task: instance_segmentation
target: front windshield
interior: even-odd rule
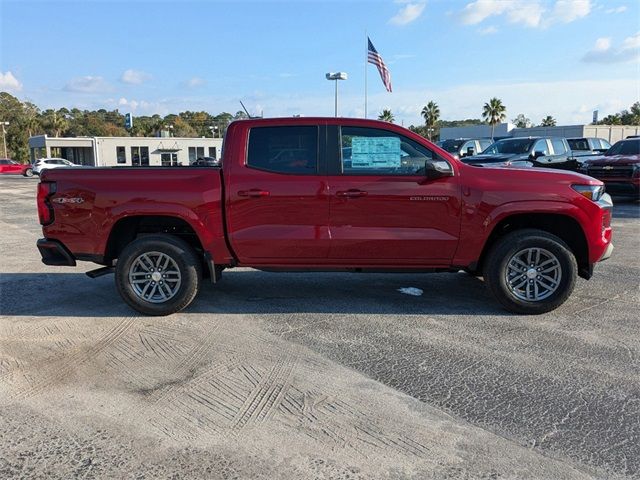
[[[462,145],[465,141],[466,140],[446,140],[442,142],[441,143],[441,148],[450,153],[457,153]]]
[[[484,154],[526,154],[531,150],[534,140],[530,139],[503,139],[493,144],[481,153]]]
[[[636,155],[640,154],[640,139],[636,140],[623,140],[616,143],[609,149],[605,152],[604,156],[625,155]]]

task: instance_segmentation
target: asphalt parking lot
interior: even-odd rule
[[[640,203],[617,199],[614,214],[614,257],[597,266],[593,280],[580,280],[571,299],[557,311],[538,317],[508,315],[491,299],[480,280],[463,274],[274,274],[245,269],[228,271],[219,285],[206,284],[195,303],[184,312],[165,318],[141,317],[124,305],[115,289],[111,275],[92,280],[83,274],[95,266],[82,263],[76,268],[43,266],[34,243],[41,234],[35,207],[35,179],[0,177],[0,240],[3,252],[0,269],[0,478],[362,478],[507,479],[640,478]],[[424,290],[421,296],[404,295],[398,289],[410,286]]]

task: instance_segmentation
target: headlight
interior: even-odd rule
[[[575,184],[571,186],[575,191],[587,198],[595,202],[597,202],[601,198],[605,191],[605,187],[602,185],[585,185]]]

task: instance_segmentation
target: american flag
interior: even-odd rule
[[[392,87],[391,82],[390,73],[384,62],[382,58],[373,45],[370,39],[367,36],[368,42],[368,62],[374,64],[377,68],[381,77],[383,83],[385,87],[388,92],[392,92]]]

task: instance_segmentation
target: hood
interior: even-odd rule
[[[640,155],[624,155],[606,156],[602,155],[584,161],[584,165],[588,166],[593,165],[617,165],[621,166],[639,164],[640,162]]]
[[[472,156],[464,157],[462,161],[469,164],[480,163],[486,164],[493,163],[503,163],[511,161],[515,161],[528,160],[528,154],[479,154]]]

